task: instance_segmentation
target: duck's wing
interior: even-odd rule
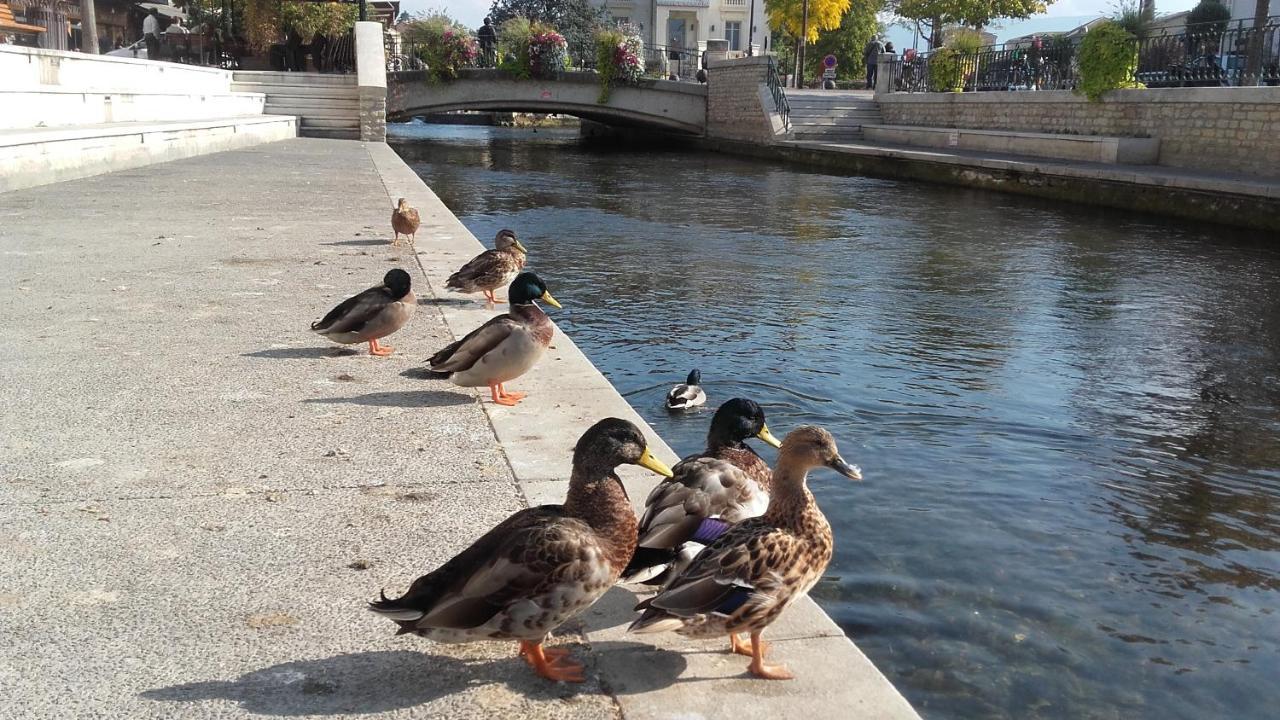
[[[675,408],[687,407],[699,403],[700,400],[705,400],[705,394],[701,388],[696,385],[681,384],[672,388],[669,392],[666,400],[668,407]]]
[[[344,301],[334,308],[321,320],[311,325],[311,329],[322,334],[357,332],[389,306],[397,300],[385,286],[377,286],[364,291]]]
[[[587,570],[581,564],[594,562],[592,553],[583,550],[596,547],[596,539],[589,525],[566,514],[562,506],[541,506],[520,511],[490,531],[461,553],[433,572],[417,579],[403,596],[395,599],[382,598],[369,604],[371,610],[397,621],[404,632],[427,628],[471,629],[484,625],[514,602],[548,592],[554,585],[581,580]]]
[[[462,338],[439,351],[428,360],[432,371],[449,373],[463,371],[470,368],[482,357],[500,344],[521,327],[517,321],[507,313],[493,318]]]
[[[731,528],[712,544],[703,550],[684,571],[675,578],[657,595],[641,604],[637,609],[648,608],[681,618],[713,613],[728,616],[744,611],[754,613],[788,600],[790,595],[784,591],[785,578],[792,575],[793,566],[802,555],[798,540],[789,534],[769,525],[759,518],[753,518]]]
[[[724,523],[734,523],[763,514],[768,505],[768,495],[758,483],[740,468],[726,461],[711,457],[695,456],[682,461],[673,468],[673,478],[656,486],[646,500],[646,507],[639,526],[639,548],[676,548],[688,541],[708,543],[722,532]],[[723,520],[715,529],[702,527],[707,518]]]
[[[447,279],[446,288],[464,288],[470,286],[488,288],[500,285],[516,264],[515,259],[508,253],[497,250],[487,250],[471,260]]]

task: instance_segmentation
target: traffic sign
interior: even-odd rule
[[[824,69],[823,74],[824,79],[832,79],[836,78],[836,69],[833,67],[828,67]]]
[[[837,66],[838,62],[836,56],[829,54],[823,58],[823,64],[825,68],[829,69],[833,69]]]

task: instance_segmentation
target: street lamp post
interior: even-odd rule
[[[748,56],[754,56],[753,44],[755,28],[754,21],[756,0],[748,0],[751,4],[749,14],[749,29],[747,53]]]
[[[807,42],[807,29],[809,0],[804,0],[802,11],[802,29],[800,41],[800,47],[798,55],[798,63],[796,88],[800,89],[804,87],[804,71],[805,53]]]

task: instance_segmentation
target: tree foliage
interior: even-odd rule
[[[248,40],[253,47],[263,49],[280,40],[281,34],[292,29],[306,41],[317,33],[327,36],[341,35],[352,28],[358,16],[358,7],[346,3],[287,2],[280,0],[246,0],[244,4],[244,22]]]
[[[1081,43],[1079,51],[1080,83],[1079,91],[1086,95],[1090,101],[1098,101],[1106,91],[1122,88],[1143,87],[1133,80],[1138,61],[1138,38],[1117,22],[1112,20],[1100,24],[1089,31]]]
[[[853,0],[808,0],[808,13],[807,42],[812,43],[818,39],[821,31],[830,31],[839,28],[845,15],[850,9]],[[771,27],[783,30],[788,37],[799,38],[802,32],[804,16],[804,0],[765,0],[765,8]]]
[[[865,62],[862,51],[872,35],[884,30],[883,26],[877,19],[877,14],[883,6],[882,0],[851,0],[850,8],[843,16],[839,25],[835,29],[820,32],[816,41],[806,57],[806,75],[814,78],[822,73],[822,58],[829,54],[838,58],[837,77],[844,79],[860,78],[865,76]]]
[[[1202,0],[1187,14],[1186,23],[1191,32],[1212,32],[1219,35],[1224,32],[1231,18],[1231,10],[1219,0]]]
[[[547,24],[556,29],[566,40],[571,58],[593,57],[595,50],[594,38],[596,30],[603,25],[606,11],[592,6],[589,0],[494,0],[489,15],[495,24],[502,25],[505,21],[514,17],[522,17]]]
[[[899,16],[914,20],[941,21],[942,25],[961,25],[981,28],[997,18],[1009,18],[1022,19],[1045,11],[1054,0],[899,0],[896,11]]]

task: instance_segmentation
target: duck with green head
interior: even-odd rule
[[[524,374],[535,364],[549,346],[554,332],[554,326],[535,301],[541,300],[557,308],[562,307],[549,293],[545,284],[534,272],[524,272],[517,276],[508,289],[510,311],[492,319],[459,340],[442,349],[428,360],[433,377],[447,378],[457,385],[465,387],[489,387],[493,401],[498,404],[512,406],[525,397],[524,393],[506,392],[504,384]]]
[[[686,457],[673,468],[674,478],[655,487],[648,497],[640,523],[638,547],[623,576],[623,582],[662,584],[686,566],[698,552],[733,524],[763,514],[768,506],[773,475],[766,462],[745,441],[754,438],[774,447],[781,445],[768,429],[763,409],[754,401],[744,398],[734,398],[721,405],[713,416],[704,451]]]
[[[459,643],[494,639],[517,640],[523,657],[540,676],[554,681],[583,682],[583,665],[570,660],[566,650],[542,647],[550,631],[587,609],[614,584],[635,547],[636,520],[616,469],[621,464],[636,464],[668,478],[672,472],[649,452],[644,436],[636,426],[624,420],[607,417],[583,433],[575,447],[566,503],[525,509],[514,514],[436,570],[415,580],[403,596],[391,600],[384,594],[369,609],[398,623],[400,634],[412,633],[438,642]]]
[[[320,320],[311,324],[311,330],[335,342],[343,344],[368,342],[371,355],[380,356],[390,355],[394,351],[393,347],[379,345],[378,340],[395,332],[405,325],[412,316],[417,306],[417,300],[411,289],[411,276],[405,271],[396,267],[385,274],[383,284],[368,289],[344,301],[334,308]]]

